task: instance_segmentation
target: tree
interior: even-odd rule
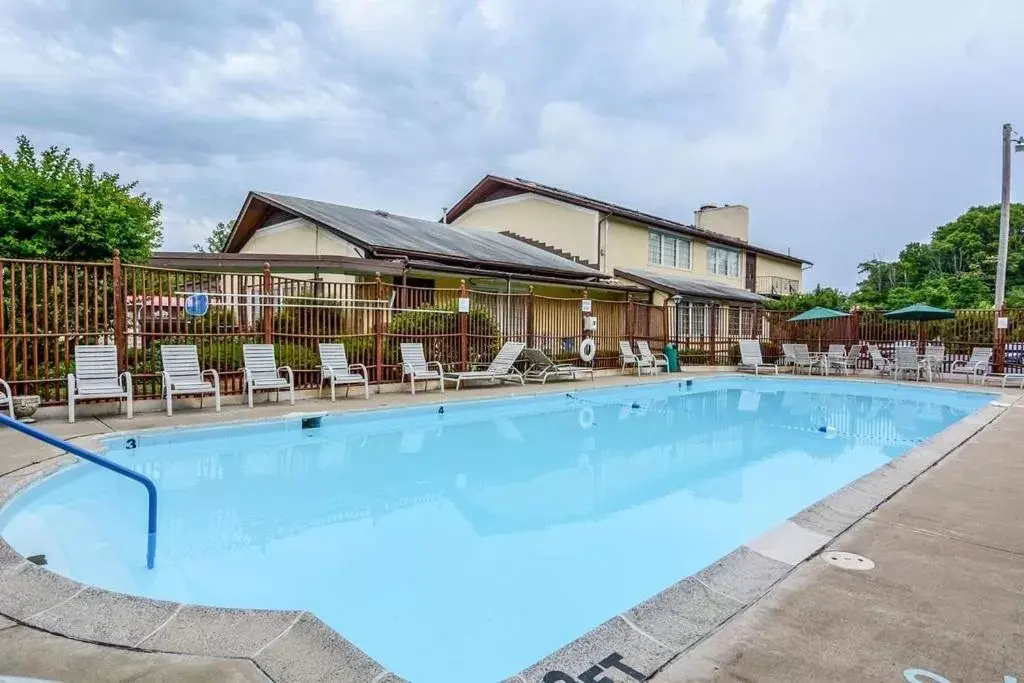
[[[851,298],[853,302],[865,308],[893,309],[918,302],[949,308],[990,308],[993,303],[998,243],[999,205],[971,208],[955,220],[935,229],[929,243],[910,243],[902,250],[897,260],[891,262],[872,260],[859,264],[858,271],[863,277]],[[1011,204],[1009,253],[1007,265],[1007,306],[1024,303],[1024,204]]]
[[[224,222],[218,222],[209,236],[205,239],[206,246],[196,243],[193,244],[194,251],[202,253],[206,252],[213,253],[222,252],[233,229],[235,223],[234,219]]]
[[[787,311],[800,312],[819,306],[836,310],[847,310],[850,304],[848,296],[837,289],[828,287],[823,287],[819,285],[812,292],[800,293],[784,296],[777,300],[766,302],[764,308]]]
[[[122,183],[118,175],[106,172],[98,173],[92,164],[84,165],[72,156],[69,149],[48,148],[39,155],[25,136],[19,136],[13,156],[0,149],[0,257],[19,258],[44,258],[64,260],[107,260],[117,248],[125,261],[144,262],[162,241],[161,204],[142,193],[136,193],[137,182]]]

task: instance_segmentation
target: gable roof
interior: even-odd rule
[[[717,244],[726,245],[800,264],[812,263],[791,255],[756,246],[742,240],[655,215],[521,178],[509,178],[488,174],[446,212],[448,222],[454,221],[478,203],[488,201],[494,193],[504,190],[513,194],[528,192],[591,210],[676,233],[699,238]]]
[[[690,277],[669,275],[653,271],[631,268],[615,268],[614,273],[617,277],[636,282],[645,286],[671,294],[698,298],[756,303],[766,301],[766,297],[746,290],[712,281]]]
[[[241,210],[224,251],[237,252],[261,225],[273,208],[306,220],[363,249],[367,258],[415,258],[525,273],[544,273],[581,279],[609,278],[598,271],[507,236],[487,230],[442,224],[433,221],[284,195],[262,192],[250,192]]]

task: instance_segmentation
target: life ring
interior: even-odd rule
[[[593,426],[595,418],[593,408],[589,406],[585,406],[579,411],[578,419],[580,427],[587,430]]]
[[[582,361],[589,363],[595,358],[596,352],[596,344],[592,338],[586,338],[581,343],[579,351],[579,356]]]

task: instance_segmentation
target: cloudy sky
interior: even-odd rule
[[[807,280],[851,288],[859,260],[894,257],[905,242],[922,238],[972,204],[998,203],[1000,126],[1008,120],[1024,129],[1023,1],[1001,0],[486,0],[0,0],[0,148],[9,149],[20,132],[39,145],[67,145],[82,158],[134,180],[165,204],[165,249],[187,249],[218,221],[234,217],[247,189],[263,189],[435,219],[486,172],[521,176],[683,220],[704,202],[744,203],[751,207],[751,240],[814,260]]]

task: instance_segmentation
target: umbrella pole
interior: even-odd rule
[[[923,321],[918,321],[918,353],[919,355],[924,353],[925,345],[925,339],[924,332],[925,330]]]

